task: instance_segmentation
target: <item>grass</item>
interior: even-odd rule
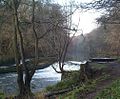
[[[120,56],[117,61],[120,62]]]
[[[35,94],[35,99],[44,99],[44,92],[40,92],[38,93]]]
[[[5,99],[5,97],[4,93],[1,93],[0,91],[0,99]]]
[[[45,92],[52,91],[56,91],[66,89],[72,87],[73,89],[73,87],[75,88],[71,91],[67,93],[60,95],[56,96],[57,98],[55,99],[78,99],[79,96],[80,98],[81,99],[85,99],[80,97],[87,95],[85,94],[87,94],[87,93],[95,91],[95,90],[97,86],[96,86],[98,82],[105,80],[109,77],[111,77],[105,73],[101,76],[95,79],[92,79],[86,82],[81,84],[79,80],[79,71],[74,71],[74,72],[72,71],[71,73],[67,73],[69,74],[65,76],[68,77],[64,80],[60,82],[55,85],[51,86],[48,86],[45,90]],[[95,99],[120,99],[120,79],[115,81],[114,80],[113,84],[112,84],[108,87],[96,95]],[[108,65],[102,64],[101,64],[94,63],[89,65],[92,65],[92,68],[101,69],[106,67]],[[36,93],[35,96],[36,98],[34,99],[44,99],[44,92],[38,92],[40,93]],[[4,99],[4,94],[2,93],[0,93],[0,99]]]
[[[74,85],[74,81],[68,80],[69,81],[65,80],[67,81],[62,81],[58,83],[57,84],[52,86],[48,86],[46,89],[46,91],[56,91],[69,88],[73,86]]]
[[[56,91],[72,87],[73,85],[74,87],[75,88],[71,91],[65,94],[59,95],[57,99],[78,99],[78,96],[82,97],[86,95],[84,94],[86,94],[90,92],[95,91],[96,86],[97,88],[96,84],[101,81],[105,80],[110,76],[108,75],[105,73],[104,73],[99,77],[95,79],[88,80],[87,82],[81,84],[78,77],[79,77],[79,72],[72,72],[72,74],[67,75],[68,78],[67,79],[60,82],[55,85],[52,86],[48,86],[46,89],[46,91]],[[104,64],[100,64],[94,63],[89,65],[93,66],[91,67],[99,70],[104,68],[108,65]],[[102,99],[101,97],[100,99]]]
[[[93,80],[89,80],[89,81],[78,86],[73,90],[70,92],[66,94],[62,95],[60,95],[58,99],[78,99],[78,96],[81,96],[79,97],[83,99],[82,94],[84,96],[86,94],[90,92],[95,91],[96,85],[97,83],[108,78],[109,76],[110,75],[105,75],[103,76],[102,76],[98,78]],[[100,99],[102,99],[101,97]]]
[[[91,65],[93,69],[99,69],[99,70],[107,67],[107,65],[106,64],[94,63],[90,63],[90,65]]]
[[[78,77],[79,73],[78,71],[73,71],[75,72],[68,73],[67,77],[69,78],[66,78],[66,79],[62,81],[57,83],[56,85],[48,86],[46,89],[46,91],[56,91],[69,88],[76,86],[76,85],[80,83],[78,82],[79,80],[79,75]]]
[[[108,78],[110,76],[105,74],[104,74],[98,78],[89,80],[88,81],[84,83],[80,83],[79,78],[78,79],[79,72],[72,72],[71,76],[68,75],[67,77],[70,79],[64,80],[60,82],[55,85],[51,86],[48,86],[46,89],[46,91],[55,91],[62,90],[68,88],[73,87],[75,88],[71,91],[67,93],[57,96],[57,99],[78,99],[78,96],[82,97],[82,95],[84,95],[90,92],[95,91],[96,85],[97,83]]]
[[[76,96],[80,95],[81,92],[81,95],[90,91],[94,91],[95,89],[96,83],[93,79],[93,81],[90,81],[81,85],[78,87],[77,87],[72,91],[64,95],[60,95],[59,98],[62,99],[78,99],[78,97]]]
[[[120,99],[120,79],[115,81],[114,80],[113,84],[112,84],[107,88],[102,91],[97,95],[95,99]]]

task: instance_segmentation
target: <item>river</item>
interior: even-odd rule
[[[51,65],[49,67],[42,69],[36,70],[35,74],[34,75],[31,82],[31,88],[33,92],[38,92],[45,88],[46,87],[50,85],[51,85],[55,84],[61,80],[61,74],[55,72]],[[0,92],[2,92],[6,95],[13,95],[18,93],[17,78],[17,74],[15,73],[8,73],[4,74],[0,74]],[[80,66],[81,62],[71,61],[69,61],[65,63],[64,68],[66,70],[70,70],[68,71],[75,70],[79,70],[80,68]],[[58,69],[56,70],[59,70],[58,65],[59,64],[55,63],[52,65]]]

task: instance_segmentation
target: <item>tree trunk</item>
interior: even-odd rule
[[[19,93],[21,97],[22,96],[24,95],[24,90],[25,90],[24,86],[23,75],[23,70],[20,65],[19,67],[18,65],[17,70],[18,76],[17,81],[19,89]]]
[[[62,72],[61,73],[61,80],[65,80],[66,78],[66,74],[68,74],[64,71]]]
[[[15,21],[15,13],[14,11],[14,16],[13,20],[14,24],[14,49],[13,47],[14,51],[15,59],[17,70],[18,77],[17,80],[19,89],[19,93],[22,95],[24,92],[24,88],[23,75],[23,68],[21,64],[20,66],[20,60],[19,55],[20,57],[19,52],[17,44],[18,45],[17,37],[17,33]],[[14,5],[14,0],[13,3]]]
[[[35,16],[34,17],[35,9],[35,0],[32,0],[33,2],[32,8],[33,6],[32,11],[32,28],[35,40],[35,44],[34,42],[35,46],[35,67],[38,63],[38,56],[39,58],[38,49],[38,39],[37,34],[35,28],[35,22],[34,24]]]
[[[86,64],[81,64],[80,67],[80,77],[79,75],[80,82],[86,82],[88,80],[88,76],[86,72]]]
[[[32,94],[30,87],[30,84],[31,80],[30,76],[26,76],[25,79],[25,84],[26,92],[30,97]]]
[[[89,79],[93,78],[93,69],[92,69],[90,64],[89,66],[89,62],[84,63],[86,64],[81,64],[80,67],[80,77],[79,78],[81,82],[85,82]]]
[[[13,13],[14,17],[13,15],[14,19],[14,46],[15,56],[17,68],[18,77],[17,79],[19,90],[20,91],[18,97],[19,99],[23,99],[25,98],[30,99],[31,93],[32,93],[30,89],[30,83],[32,76],[30,76],[30,73],[28,67],[26,66],[24,54],[23,39],[21,32],[19,28],[19,23],[18,18],[17,9],[19,5],[16,3],[18,3],[17,0],[13,0],[13,5],[14,15]],[[19,51],[18,53],[19,50],[17,46],[17,35],[19,35],[19,44],[20,52]],[[25,70],[25,82],[24,82],[23,78],[24,80],[23,75],[23,66]],[[22,62],[22,66],[20,63],[20,58],[21,58]],[[19,59],[19,53],[20,53],[20,56],[21,56]]]

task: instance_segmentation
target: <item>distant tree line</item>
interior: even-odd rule
[[[97,22],[100,24],[99,28],[96,29],[91,32],[90,34],[86,35],[87,41],[89,43],[87,43],[89,47],[90,55],[92,57],[101,57],[99,56],[113,57],[120,56],[120,51],[119,53],[120,45],[120,1],[118,0],[95,0],[89,3],[80,4],[82,5],[80,6],[84,9],[85,9],[89,10],[94,9],[98,11],[98,10],[102,13],[103,13],[101,17],[97,18]]]

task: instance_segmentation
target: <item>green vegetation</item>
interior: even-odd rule
[[[77,99],[78,94],[82,93],[83,94],[88,92],[93,91],[95,90],[96,82],[95,81],[91,81],[89,82],[88,82],[79,86],[80,87],[77,87],[72,91],[62,96],[61,97],[60,95],[61,99],[65,98],[63,99]]]
[[[48,86],[46,89],[46,91],[55,91],[65,89],[72,87],[73,84],[74,86],[74,81],[72,80],[67,80],[69,81],[66,80],[64,81],[62,81],[58,83],[57,84],[52,86]]]
[[[107,67],[107,65],[105,64],[93,63],[89,64],[91,65],[93,69],[99,69],[99,70]]]
[[[84,83],[83,83],[78,86],[72,91],[66,94],[60,96],[59,95],[60,99],[64,99],[62,98],[67,99],[77,99],[78,96],[82,98],[83,98],[84,95],[90,92],[95,91],[96,87],[96,84],[101,81],[106,79],[110,76],[109,75],[106,75],[102,76],[98,78],[93,80],[89,80],[88,82]]]
[[[73,90],[69,92],[58,96],[59,98],[57,99],[76,99],[79,97],[77,96],[82,97],[86,94],[90,92],[96,91],[95,90],[97,86],[96,86],[98,82],[105,80],[110,76],[106,74],[104,74],[99,77],[95,79],[88,80],[87,82],[81,83],[79,80],[79,72],[71,72],[71,76],[70,77],[70,73],[68,73],[67,78],[64,80],[60,82],[55,85],[51,86],[48,86],[46,89],[46,91],[52,91],[50,92],[55,91],[62,90],[72,87],[73,89]]]
[[[96,97],[96,99],[120,99],[120,79],[115,81],[114,81],[112,85],[111,85],[107,88],[100,92]]]
[[[62,81],[57,83],[57,84],[52,86],[48,86],[46,89],[46,91],[56,91],[69,88],[73,87],[79,84],[80,83],[79,80],[79,75],[78,77],[79,73],[78,71],[73,71],[75,72],[71,72],[66,75],[68,77],[66,79]]]
[[[40,92],[38,93],[35,94],[35,99],[44,99],[44,92]]]
[[[4,93],[1,93],[0,91],[0,99],[4,99],[5,98]]]
[[[117,60],[117,62],[120,62],[120,57],[118,57]]]

